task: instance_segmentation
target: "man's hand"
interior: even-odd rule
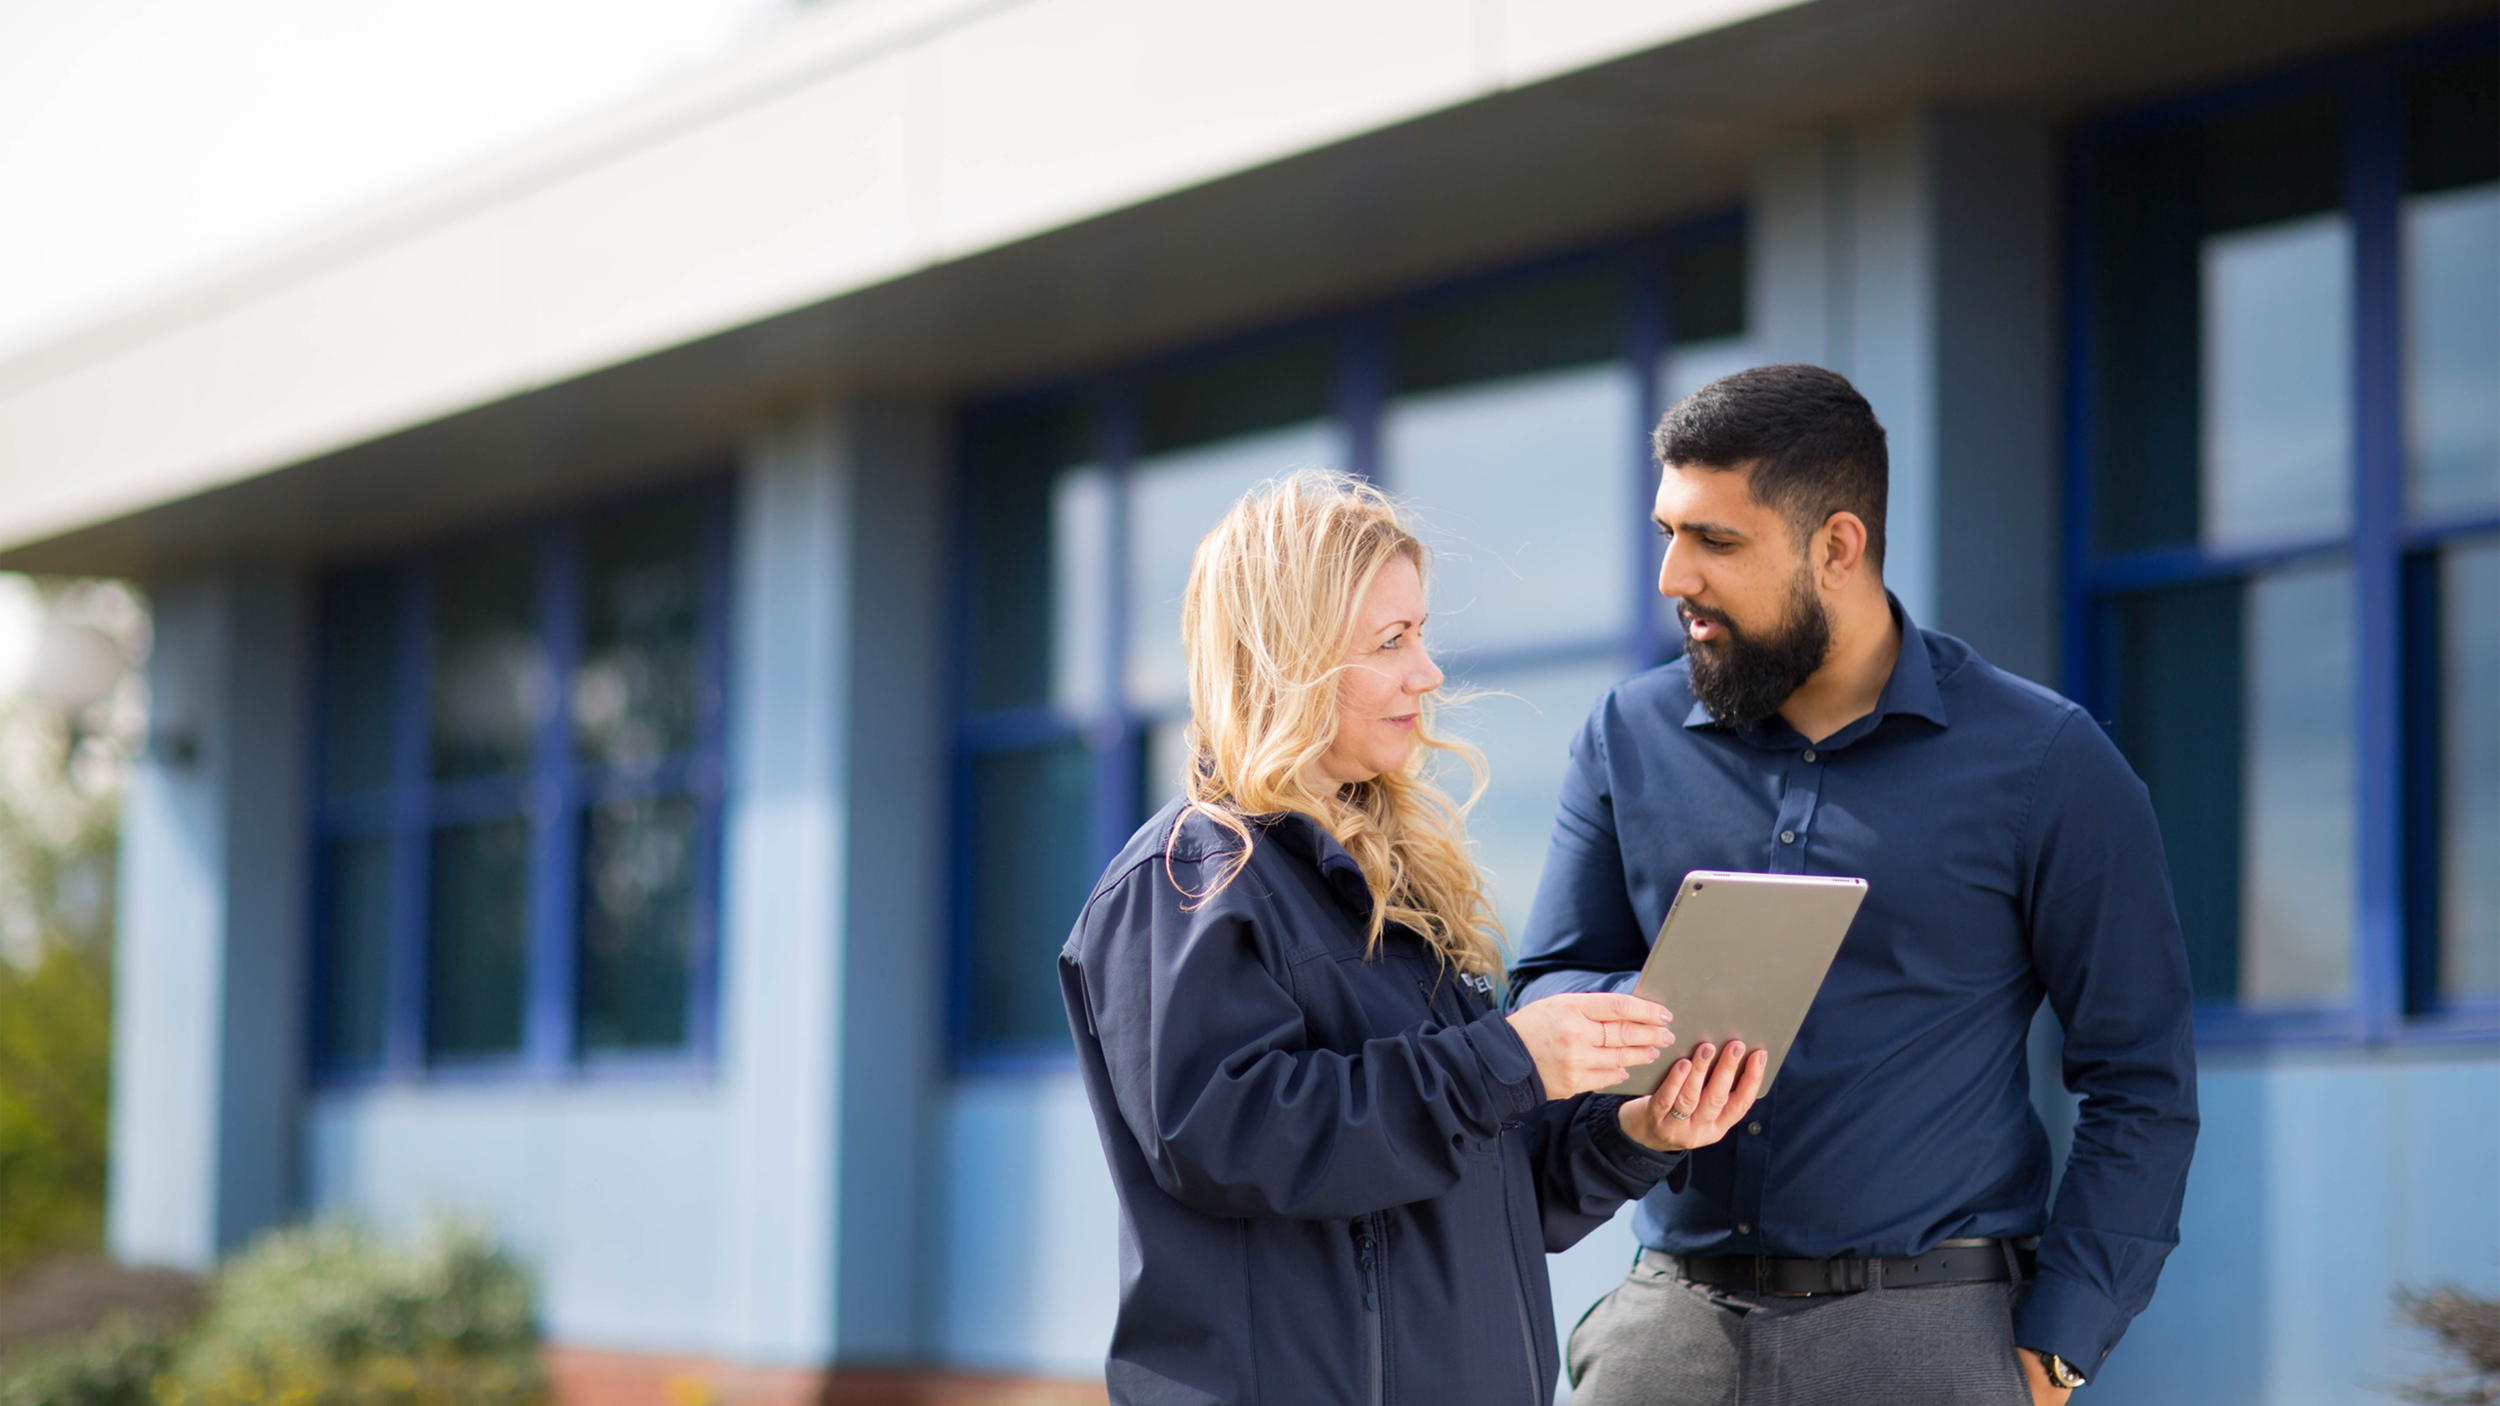
[[[2017,1354],[2034,1406],[2065,1406],[2072,1394],[2072,1389],[2056,1386],[2049,1377],[2046,1366],[2032,1350],[2017,1348]]]
[[[1625,1071],[1649,1063],[1673,1043],[1669,1010],[1645,998],[1618,993],[1567,993],[1533,1001],[1506,1017],[1530,1053],[1548,1099],[1562,1099],[1620,1083]]]
[[[1713,1144],[1744,1119],[1760,1092],[1767,1069],[1767,1050],[1749,1051],[1742,1040],[1731,1040],[1721,1049],[1705,1043],[1696,1047],[1691,1057],[1677,1060],[1652,1095],[1624,1103],[1617,1112],[1625,1134],[1654,1151],[1678,1151]]]

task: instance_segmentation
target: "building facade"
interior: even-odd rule
[[[2500,25],[2447,0],[2002,7],[1977,0],[1155,5],[1146,0],[842,0],[712,72],[0,369],[0,566],[142,577],[156,605],[150,743],[124,818],[111,1240],[125,1257],[201,1265],[269,1224],[334,1211],[401,1226],[438,1209],[482,1215],[539,1267],[550,1336],[628,1382],[640,1364],[902,1400],[942,1375],[1097,1383],[1117,1285],[1116,1213],[1060,1015],[1051,961],[1099,864],[1173,786],[1182,711],[1176,600],[1196,536],[1249,484],[1307,463],[1359,472],[1411,502],[1436,544],[1436,636],[1495,781],[1472,826],[1514,921],[1532,894],[1567,739],[1597,693],[1676,647],[1653,577],[1646,431],[1674,398],[1728,369],[1806,359],[1851,375],[1891,432],[1890,584],[1917,618],[2086,703],[2153,790],[2197,981],[2205,1132],[2163,1289],[2091,1391],[2144,1403],[2350,1401],[2420,1368],[2389,1295],[2404,1283],[2500,1284],[2500,464]],[[1622,1222],[1556,1261],[1555,1313],[1565,1331],[1630,1257]],[[2043,1119],[2072,1123],[2046,1019],[2029,1052]]]

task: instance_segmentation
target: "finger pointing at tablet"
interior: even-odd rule
[[[1530,1003],[1507,1017],[1534,1061],[1547,1098],[1560,1099],[1613,1085],[1623,1080],[1626,1071],[1650,1063],[1674,1043],[1670,1010],[1642,997],[1617,993],[1587,992],[1558,995]]]

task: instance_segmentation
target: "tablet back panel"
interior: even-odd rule
[[[1669,1007],[1676,1043],[1652,1063],[1633,1070],[1608,1093],[1646,1094],[1655,1088],[1673,1062],[1704,1042],[1720,1046],[1733,1037],[1770,1052],[1764,1087],[1768,1091],[1867,890],[1863,879],[1693,870],[1684,878],[1634,990]]]

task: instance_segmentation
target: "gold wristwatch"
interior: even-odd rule
[[[2087,1378],[2071,1366],[2060,1356],[2045,1350],[2033,1349],[2043,1366],[2051,1382],[2059,1388],[2072,1389],[2085,1385]]]

